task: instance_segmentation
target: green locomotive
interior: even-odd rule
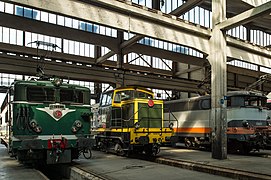
[[[85,157],[90,156],[91,152],[90,148],[91,142],[89,138],[90,132],[90,120],[91,116],[90,105],[90,91],[88,88],[76,85],[64,84],[58,77],[51,80],[45,80],[15,81],[8,91],[1,108],[2,112],[2,117],[4,117],[7,125],[5,138],[1,138],[1,142],[7,146],[11,156],[15,156],[18,160],[23,162],[32,163],[44,161],[48,164],[69,163],[78,157],[82,151]]]

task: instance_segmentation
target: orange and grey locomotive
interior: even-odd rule
[[[267,117],[268,111],[266,105],[266,96],[262,94],[249,91],[233,91],[227,93],[227,128],[228,150],[232,152],[248,153],[252,150],[256,150],[269,148],[271,144],[271,127]],[[209,146],[211,141],[211,131],[212,133],[211,124],[211,98],[209,94],[205,96],[195,97],[191,98],[167,101],[164,103],[165,107],[165,117],[176,118],[178,123],[174,123],[174,136],[181,142],[185,143],[186,146],[190,147]]]

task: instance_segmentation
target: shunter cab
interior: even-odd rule
[[[101,96],[99,108],[98,123],[99,124],[97,129],[98,135],[96,136],[97,144],[101,149],[108,149],[112,148],[116,151],[122,152],[132,151],[143,152],[155,155],[159,152],[159,144],[169,141],[173,131],[171,127],[163,127],[163,100],[153,100],[153,92],[145,88],[133,87],[125,87],[105,92]]]

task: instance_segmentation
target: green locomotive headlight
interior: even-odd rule
[[[32,129],[33,127],[33,129],[37,127],[37,125],[38,125],[36,120],[34,119],[32,119],[29,124]]]
[[[82,126],[82,122],[80,120],[76,120],[74,123],[77,128],[81,128]]]
[[[62,85],[62,80],[58,78],[55,78],[52,83],[56,86],[58,87]]]
[[[33,129],[36,133],[41,133],[42,132],[42,128],[38,126]]]
[[[77,128],[74,126],[72,126],[71,130],[74,134],[75,133],[77,132]]]

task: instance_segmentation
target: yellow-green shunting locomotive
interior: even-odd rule
[[[153,92],[147,89],[139,87],[122,87],[124,88],[119,88],[102,93],[96,119],[94,123],[95,127],[92,132],[95,136],[97,149],[98,148],[102,150],[114,152],[122,155],[130,153],[143,153],[154,156],[159,153],[161,144],[165,143],[169,143],[173,132],[172,126],[167,127],[163,127],[164,123],[163,108],[163,100],[153,100],[154,95]]]
[[[87,137],[90,135],[90,118],[91,114],[90,107],[90,89],[76,85],[64,84],[60,79],[56,78],[52,80],[45,80],[15,81],[13,85],[9,89],[6,97],[1,109],[7,125],[5,137],[1,139],[1,143],[5,144],[8,148],[10,155],[16,157],[20,161],[27,163],[31,163],[44,162],[48,164],[69,163],[74,159],[78,157],[80,152],[85,151],[91,154],[90,147],[91,140]]]

